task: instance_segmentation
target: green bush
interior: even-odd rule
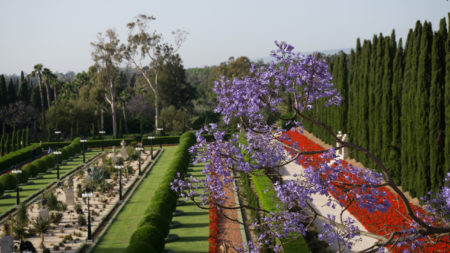
[[[46,172],[47,168],[47,164],[43,159],[42,157],[41,159],[39,159],[33,162],[33,163],[36,167],[38,172],[41,173],[42,173]]]
[[[157,252],[162,252],[164,249],[165,239],[156,226],[150,225],[144,225],[137,229],[133,234],[130,239],[130,245],[137,244],[135,243],[142,242],[148,242],[156,251]]]
[[[126,250],[126,253],[157,253],[157,251],[149,244],[143,241],[139,241],[129,245]]]
[[[29,172],[25,170],[22,169],[22,173],[19,174],[19,183],[27,183],[29,178]]]
[[[160,213],[151,213],[144,216],[144,220],[140,222],[140,226],[147,225],[153,225],[160,229],[161,234],[165,237],[169,234],[170,224],[170,219],[169,219]]]
[[[10,190],[15,189],[16,185],[16,177],[11,174],[2,174],[4,175],[0,176],[0,182],[3,186],[5,190]]]
[[[23,168],[24,171],[27,171],[30,177],[36,177],[38,174],[39,173],[37,168],[35,164],[33,163],[28,163],[30,164],[26,164]]]
[[[4,187],[2,183],[0,183],[0,196],[2,196],[4,192]]]

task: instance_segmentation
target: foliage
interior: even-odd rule
[[[339,140],[332,128],[311,117],[311,112],[319,105],[325,105],[331,110],[342,102],[341,94],[331,82],[332,78],[325,60],[316,54],[304,56],[293,51],[293,47],[284,42],[276,43],[277,49],[271,53],[273,60],[268,66],[260,67],[252,66],[249,76],[232,80],[224,78],[214,84],[218,99],[218,105],[215,110],[221,113],[225,124],[238,124],[237,129],[245,133],[246,142],[241,141],[238,134],[233,134],[228,140],[224,140],[225,132],[219,130],[215,124],[211,124],[197,133],[197,143],[191,150],[196,163],[204,163],[205,179],[185,178],[180,174],[172,184],[172,188],[183,197],[194,199],[197,195],[201,200],[199,204],[207,206],[209,199],[214,199],[219,206],[224,203],[225,188],[232,190],[235,173],[259,173],[270,174],[285,163],[300,162],[304,169],[301,177],[284,183],[274,182],[272,190],[271,181],[261,184],[254,180],[258,195],[278,197],[279,202],[261,200],[261,205],[266,211],[264,220],[254,225],[261,233],[256,241],[249,243],[247,250],[252,252],[268,246],[278,252],[286,250],[285,243],[273,245],[269,242],[291,240],[293,236],[305,235],[313,221],[319,219],[325,228],[319,236],[331,243],[337,243],[341,249],[352,248],[352,238],[358,237],[360,233],[353,220],[315,212],[309,204],[314,194],[319,194],[327,197],[331,208],[338,206],[357,209],[369,213],[387,213],[391,204],[388,193],[381,189],[383,183],[393,189],[399,196],[410,222],[399,227],[390,235],[391,239],[370,234],[379,241],[367,250],[375,250],[383,246],[395,244],[413,249],[427,242],[431,245],[448,233],[448,216],[450,209],[447,201],[449,192],[447,188],[427,203],[437,203],[439,208],[427,213],[415,212],[390,175],[388,170],[376,156],[366,149],[350,142]],[[292,110],[301,122],[293,121],[294,125],[300,127],[302,122],[310,122],[345,146],[366,155],[377,166],[381,173],[363,168],[354,167],[337,158],[333,149],[324,151],[319,147],[304,147],[291,136],[298,135],[299,128],[285,134],[286,130],[273,123],[272,116],[268,117],[267,112],[273,112],[274,117],[282,104],[288,104],[291,95]],[[369,82],[381,81],[382,77],[376,72],[369,72]],[[201,133],[214,134],[215,141],[208,143]],[[372,134],[382,139],[381,128],[375,127]],[[372,58],[376,66],[383,67],[382,61]],[[381,44],[377,44],[376,53],[383,53]],[[375,104],[381,103],[379,98],[371,97]],[[379,148],[378,144],[370,147]],[[369,124],[370,131],[374,125]]]
[[[78,225],[81,226],[85,226],[87,223],[86,217],[82,214],[78,216]]]
[[[34,151],[36,155],[37,154],[40,153],[41,149],[38,144],[33,144],[31,145],[26,147],[18,150],[16,151],[0,157],[0,167],[3,168],[7,168],[26,160],[31,159]]]
[[[160,232],[155,226],[149,225],[145,225],[140,227],[135,231],[130,239],[130,245],[132,245],[141,242],[147,242],[154,248],[156,252],[162,252],[164,248],[165,241],[163,236]]]
[[[15,189],[16,185],[16,179],[14,175],[12,174],[4,174],[0,176],[0,184],[2,184],[5,190],[10,190]]]

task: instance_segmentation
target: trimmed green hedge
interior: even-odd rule
[[[179,172],[184,175],[187,171],[191,158],[191,157],[187,149],[195,143],[195,138],[194,134],[187,132],[179,137],[180,142],[176,151],[173,159],[169,165],[163,178],[163,182],[159,185],[150,201],[149,205],[145,212],[144,217],[141,221],[138,228],[131,237],[127,252],[142,252],[140,251],[134,251],[146,246],[147,243],[157,251],[155,252],[161,252],[164,248],[164,238],[168,235],[171,219],[176,208],[177,194],[170,189],[170,184],[174,179],[178,171]]]
[[[25,165],[22,168],[22,172],[19,176],[19,183],[26,183],[30,177],[36,177],[40,173],[46,172],[47,170],[55,167],[56,163],[56,157],[54,154],[50,154]],[[80,139],[76,138],[67,146],[60,149],[62,153],[60,162],[61,161],[80,152],[81,148],[80,143]],[[15,175],[9,174],[4,174],[0,176],[0,188],[6,190],[15,189],[16,185],[16,180]],[[21,150],[14,152],[15,153]]]
[[[32,153],[34,148],[36,153],[37,154],[41,153],[41,149],[39,145],[40,144],[33,144],[31,145],[21,149],[14,152],[9,153],[1,157],[0,158],[0,168],[3,170],[22,162],[28,159],[32,159]]]
[[[255,190],[259,198],[260,204],[262,208],[271,212],[277,212],[281,210],[276,205],[282,206],[280,201],[277,197],[271,181],[266,175],[252,175],[252,179]],[[301,236],[295,240],[284,243],[285,252],[311,252],[307,245],[305,239]]]

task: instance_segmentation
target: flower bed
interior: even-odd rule
[[[386,212],[376,211],[371,213],[366,209],[362,209],[353,203],[347,210],[361,222],[368,231],[379,235],[388,236],[393,232],[410,229],[412,222],[407,213],[405,207],[398,195],[392,192],[386,187],[381,187],[379,190],[389,201],[390,205]],[[305,151],[314,151],[323,150],[323,148],[296,131],[287,131],[284,136],[289,138],[281,138],[283,142],[291,145],[293,144]],[[415,249],[421,252],[450,252],[450,239],[447,235],[438,242],[434,243],[430,242],[425,243],[420,249]],[[316,166],[324,162],[324,158],[319,154],[300,156],[297,162],[305,168],[312,166]],[[348,202],[344,192],[337,187],[329,191],[335,199],[338,199],[342,205],[346,206]],[[392,250],[395,252],[401,252],[405,249],[413,250],[414,246],[406,245],[401,247],[397,246]],[[346,182],[348,177],[355,176],[342,173],[340,173],[337,179],[341,182]],[[425,213],[420,207],[412,206],[415,213],[420,215]],[[347,168],[349,164],[343,160],[341,165]],[[364,183],[364,179],[358,179],[358,182]],[[336,162],[333,166],[337,166]],[[326,177],[325,173],[322,177]],[[380,196],[380,201],[382,201]]]
[[[213,202],[211,200],[210,204],[209,215],[209,236],[208,240],[209,244],[209,253],[213,253],[217,252],[218,248],[218,236],[219,230],[218,226],[219,222],[219,217],[217,208]]]

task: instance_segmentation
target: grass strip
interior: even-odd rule
[[[172,221],[180,222],[181,226],[170,230],[170,234],[175,234],[179,236],[179,240],[170,243],[166,243],[165,249],[175,252],[187,252],[185,253],[194,252],[208,252],[209,222],[208,210],[199,209],[190,199],[183,205],[177,206],[177,210],[180,210],[184,212],[181,216],[177,216],[173,217]],[[190,174],[198,179],[204,179],[205,175],[201,174],[201,172],[204,166],[198,164],[190,168]]]
[[[142,182],[139,187],[130,198],[128,202],[118,215],[95,248],[94,252],[124,252],[128,245],[132,235],[137,228],[148,206],[149,201],[153,196],[154,192],[162,181],[165,174],[165,170],[172,160],[177,147],[175,146],[164,147],[164,152],[151,171]]]

